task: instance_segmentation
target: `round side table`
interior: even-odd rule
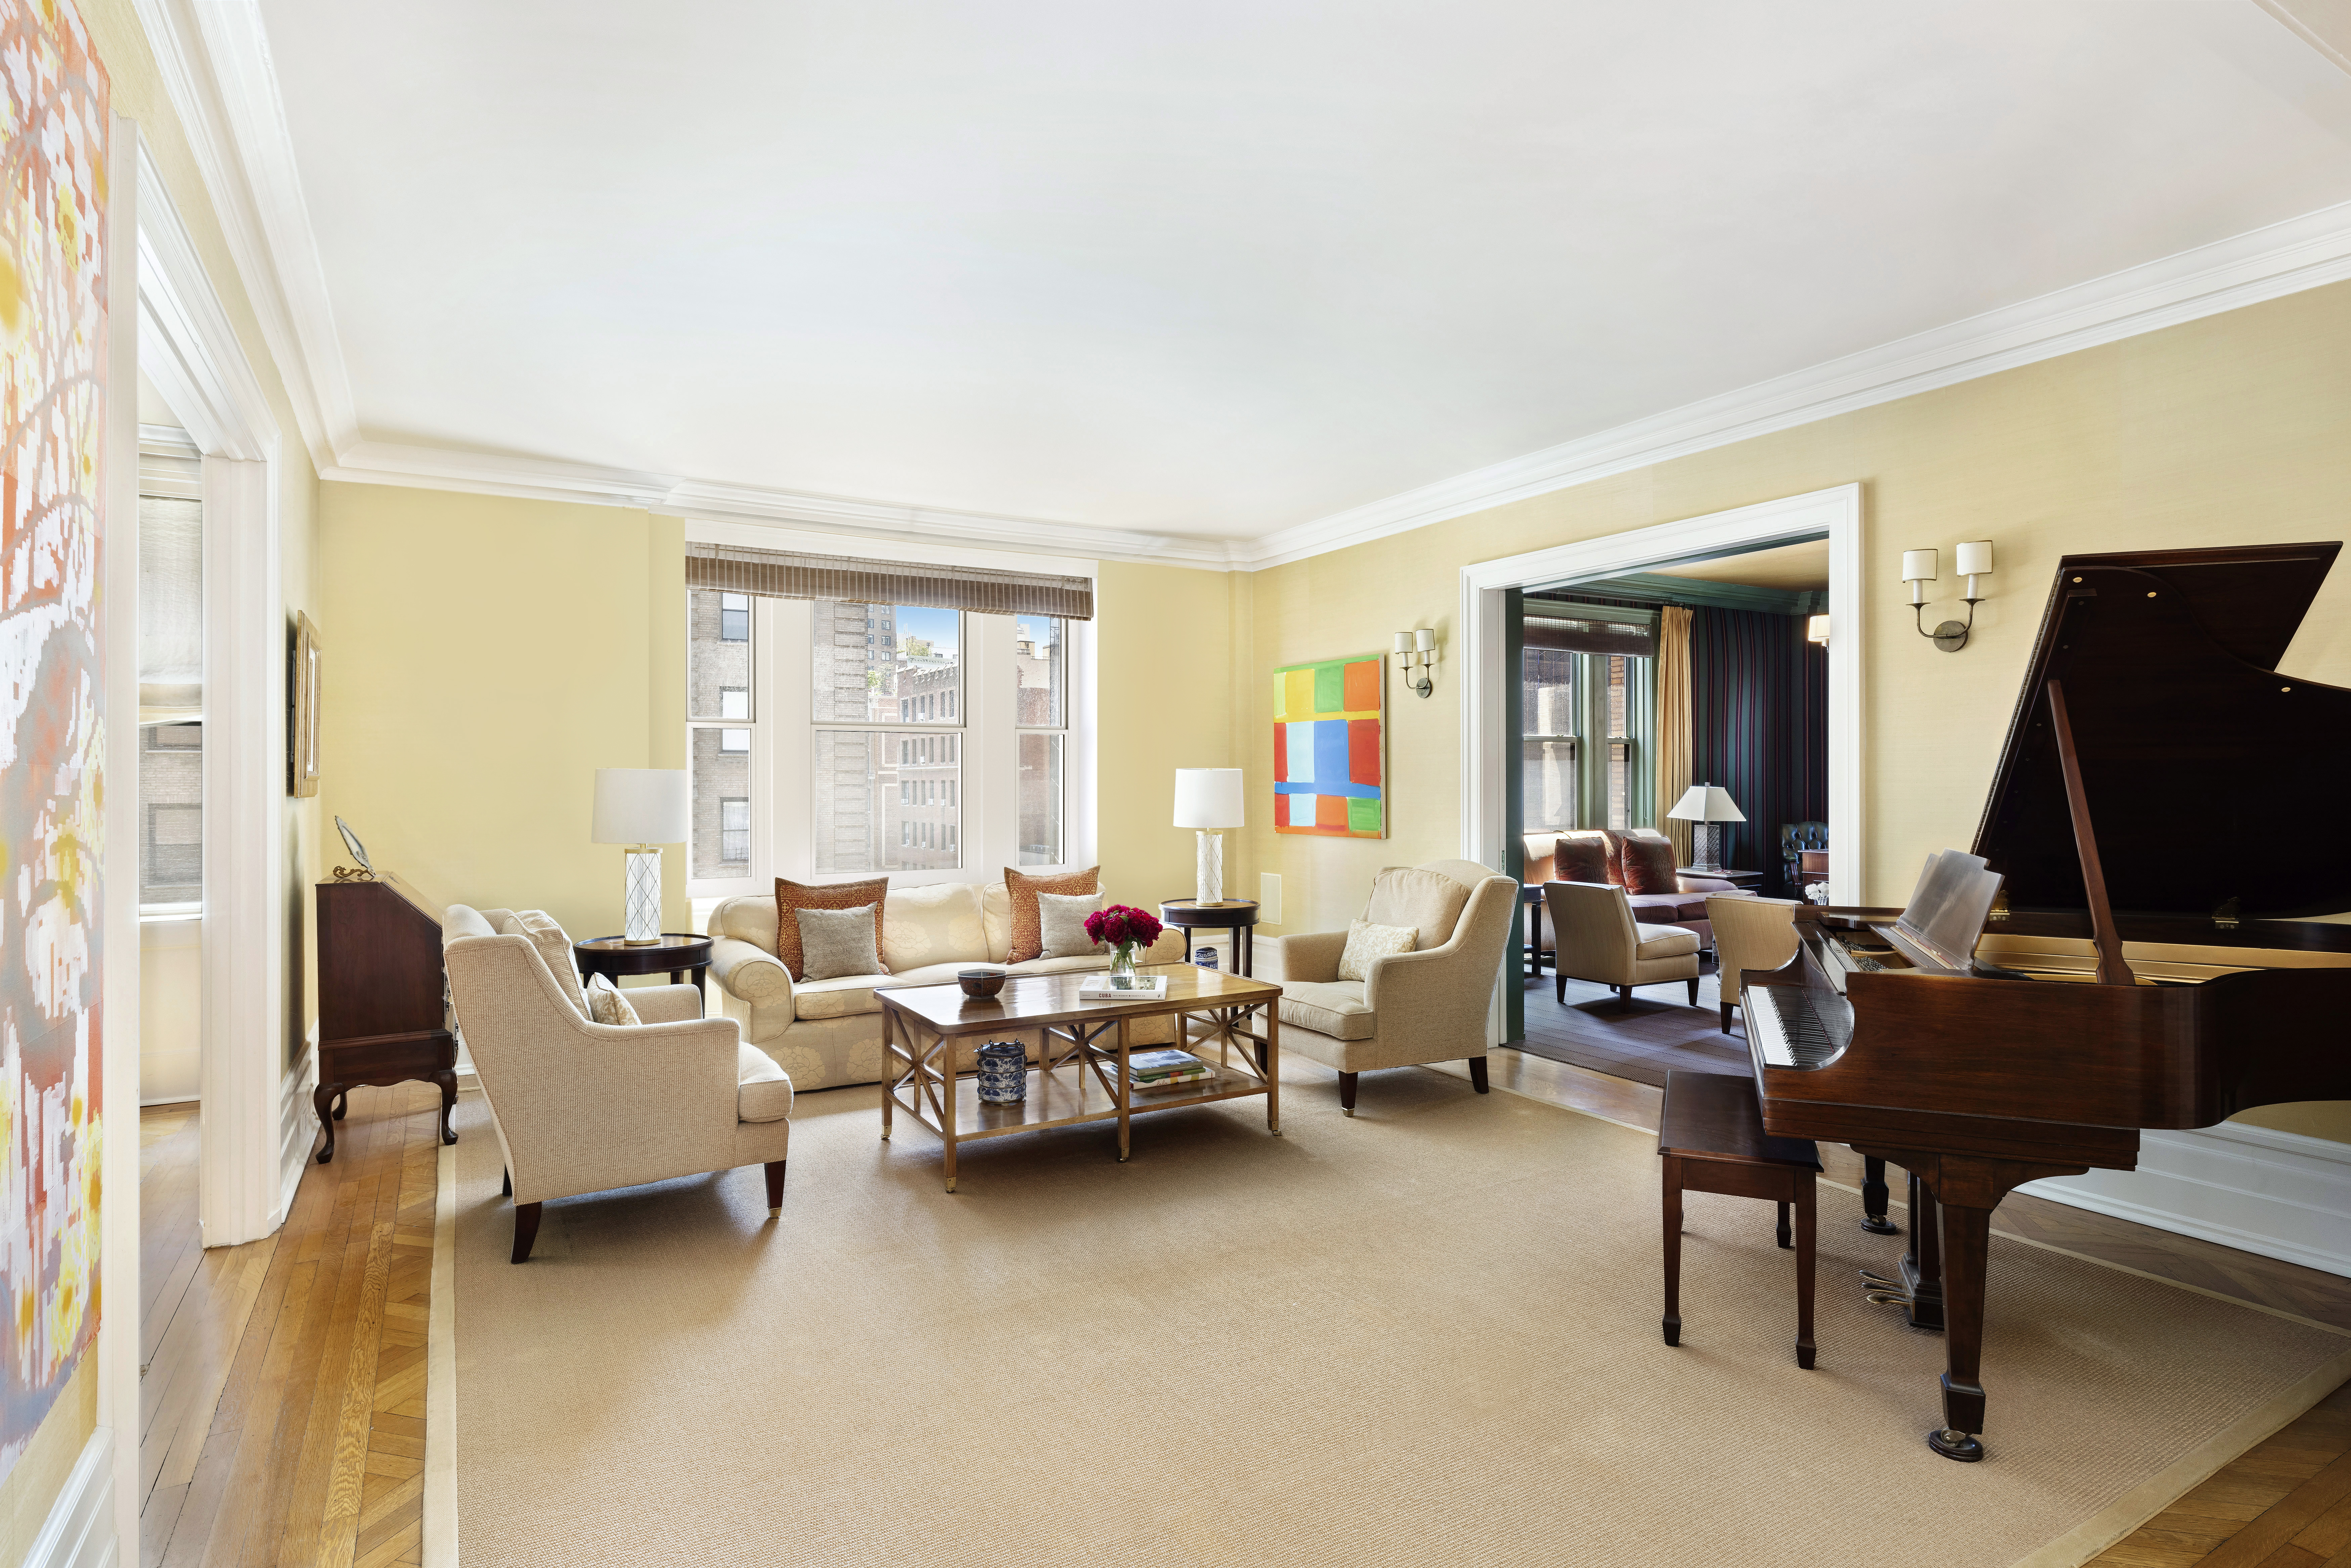
[[[664,933],[658,943],[632,946],[618,936],[579,940],[574,943],[575,960],[583,980],[600,973],[617,981],[623,977],[667,972],[673,984],[691,983],[701,989],[712,951],[711,937],[689,934]]]
[[[1193,930],[1229,930],[1234,933],[1235,962],[1239,975],[1253,977],[1253,928],[1258,920],[1259,906],[1256,901],[1232,900],[1207,904],[1195,899],[1164,900],[1158,908],[1162,923],[1186,930],[1188,944]]]

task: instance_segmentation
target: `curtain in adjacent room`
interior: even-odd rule
[[[1791,898],[1780,852],[1781,826],[1789,822],[1827,820],[1827,669],[1825,650],[1804,640],[1804,618],[1711,608],[1697,611],[1690,636],[1692,777],[1726,789],[1747,820],[1722,828],[1722,864],[1761,872],[1763,896]]]
[[[1690,824],[1664,816],[1692,783],[1693,713],[1692,610],[1668,604],[1660,608],[1656,664],[1656,825],[1673,841],[1677,863],[1687,865],[1691,853]]]

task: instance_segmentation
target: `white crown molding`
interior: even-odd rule
[[[1249,570],[1276,566],[1632,470],[2351,277],[2351,203],[2281,223],[1416,489],[1245,543],[1235,555]]]
[[[155,163],[145,136],[138,137],[137,265],[134,282],[139,310],[139,365],[183,423],[182,438],[199,451],[252,460],[266,459],[271,443],[261,434],[277,430],[277,418]]]
[[[155,56],[169,97],[191,145],[235,263],[315,465],[323,469],[360,437],[356,407],[335,329],[324,272],[308,217],[257,0],[131,0]]]
[[[954,540],[1081,557],[1248,570],[1278,566],[1678,457],[2351,277],[2351,204],[2323,210],[1252,539],[1147,533],[820,496],[679,476],[662,476],[363,440],[256,0],[133,0],[207,183],[235,261],[322,478],[645,507],[694,518],[765,521],[909,542]]]

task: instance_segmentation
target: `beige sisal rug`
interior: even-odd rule
[[[935,1138],[916,1128],[879,1143],[876,1089],[811,1094],[798,1104],[783,1220],[767,1223],[758,1169],[549,1205],[533,1262],[513,1268],[496,1146],[476,1096],[461,1106],[455,1205],[458,1544],[467,1568],[532,1564],[1754,1564],[1931,1561],[1945,1568],[2080,1561],[2351,1375],[2346,1335],[1996,1237],[1987,1355],[1991,1459],[1962,1467],[1927,1451],[1942,1343],[1859,1301],[1854,1269],[1888,1266],[1900,1244],[1861,1233],[1853,1196],[1823,1188],[1818,1370],[1793,1365],[1792,1256],[1774,1248],[1770,1205],[1692,1195],[1680,1349],[1659,1341],[1657,1163],[1652,1136],[1420,1069],[1366,1076],[1360,1118],[1342,1119],[1329,1073],[1291,1068],[1280,1139],[1253,1103],[1139,1119],[1131,1165],[1093,1128],[967,1145],[957,1195],[941,1190]]]

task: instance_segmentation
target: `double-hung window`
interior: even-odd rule
[[[1529,600],[1520,662],[1521,811],[1526,831],[1649,825],[1655,813],[1650,747],[1655,727],[1654,646],[1656,612],[1651,611]]]
[[[692,753],[695,805],[689,891],[697,899],[763,892],[776,876],[819,881],[888,875],[893,882],[995,881],[1006,866],[1045,868],[1092,862],[1091,580],[798,555],[749,547],[694,545],[688,550]]]

